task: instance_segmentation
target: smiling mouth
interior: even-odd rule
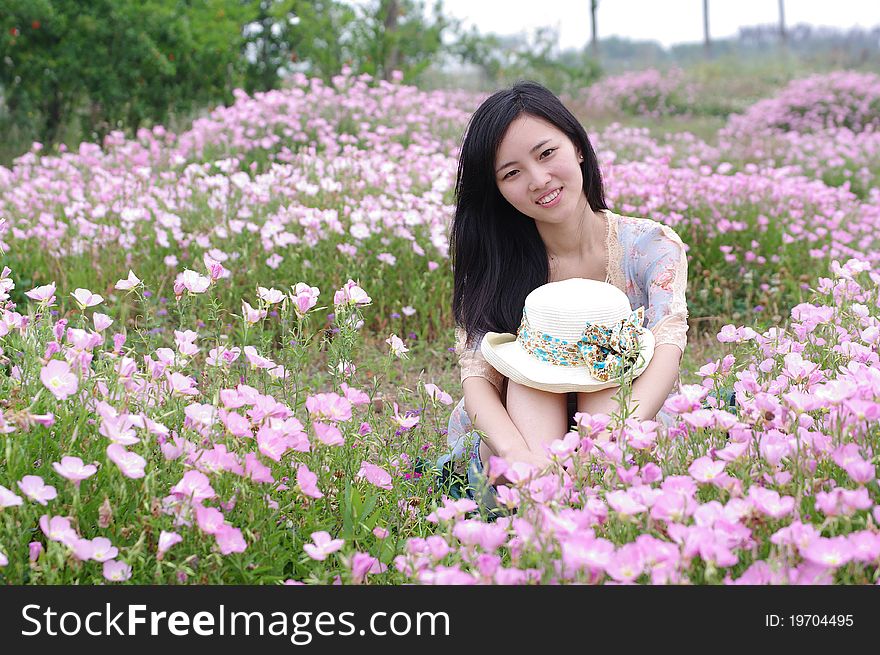
[[[535,202],[540,205],[545,205],[550,203],[557,198],[560,193],[562,189],[560,187],[543,196]]]

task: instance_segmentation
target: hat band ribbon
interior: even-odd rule
[[[603,382],[617,378],[636,364],[640,352],[641,338],[646,330],[642,325],[644,318],[644,307],[639,307],[627,317],[610,326],[603,326],[587,322],[580,338],[574,342],[564,340],[533,330],[529,324],[525,309],[517,335],[517,341],[526,352],[542,362],[560,366],[587,366],[591,376]]]

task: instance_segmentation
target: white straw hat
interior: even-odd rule
[[[624,377],[638,377],[647,367],[654,353],[654,336],[644,325],[644,307],[633,310],[626,295],[614,285],[590,279],[574,278],[544,285],[535,289],[526,297],[521,324],[517,334],[488,332],[482,340],[481,351],[487,361],[502,374],[517,383],[533,388],[557,393],[595,391],[619,385]]]

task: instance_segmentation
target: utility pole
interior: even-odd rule
[[[779,25],[780,35],[781,41],[783,48],[786,47],[787,41],[787,37],[785,25],[784,0],[778,0],[779,12]]]
[[[598,0],[590,0],[591,12],[591,46],[592,54],[595,59],[599,59],[599,46],[597,34],[597,14]]]
[[[709,9],[708,0],[703,0],[703,13],[704,35],[704,46],[705,56],[708,58],[711,54],[711,46],[709,28]]]

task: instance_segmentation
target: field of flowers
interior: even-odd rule
[[[443,452],[449,408],[461,391],[452,353],[451,282],[447,241],[458,141],[479,97],[341,75],[329,85],[299,75],[285,90],[237,98],[176,134],[159,127],[66,151],[46,152],[37,144],[0,175],[0,583],[464,584],[483,583],[877,583],[880,578],[880,491],[877,478],[880,406],[880,190],[880,77],[849,72],[803,78],[731,119],[710,143],[684,130],[661,137],[617,122],[591,135],[602,163],[611,207],[619,213],[655,218],[674,228],[688,246],[691,334],[710,334],[709,361],[697,361],[668,408],[681,418],[675,427],[605,415],[585,416],[552,446],[553,468],[542,472],[492,459],[488,473],[511,481],[497,489],[505,514],[492,520],[439,484],[428,464]],[[603,111],[663,113],[699,97],[699,88],[650,73],[606,81]],[[719,407],[711,394],[729,386],[737,391],[737,415]]]

